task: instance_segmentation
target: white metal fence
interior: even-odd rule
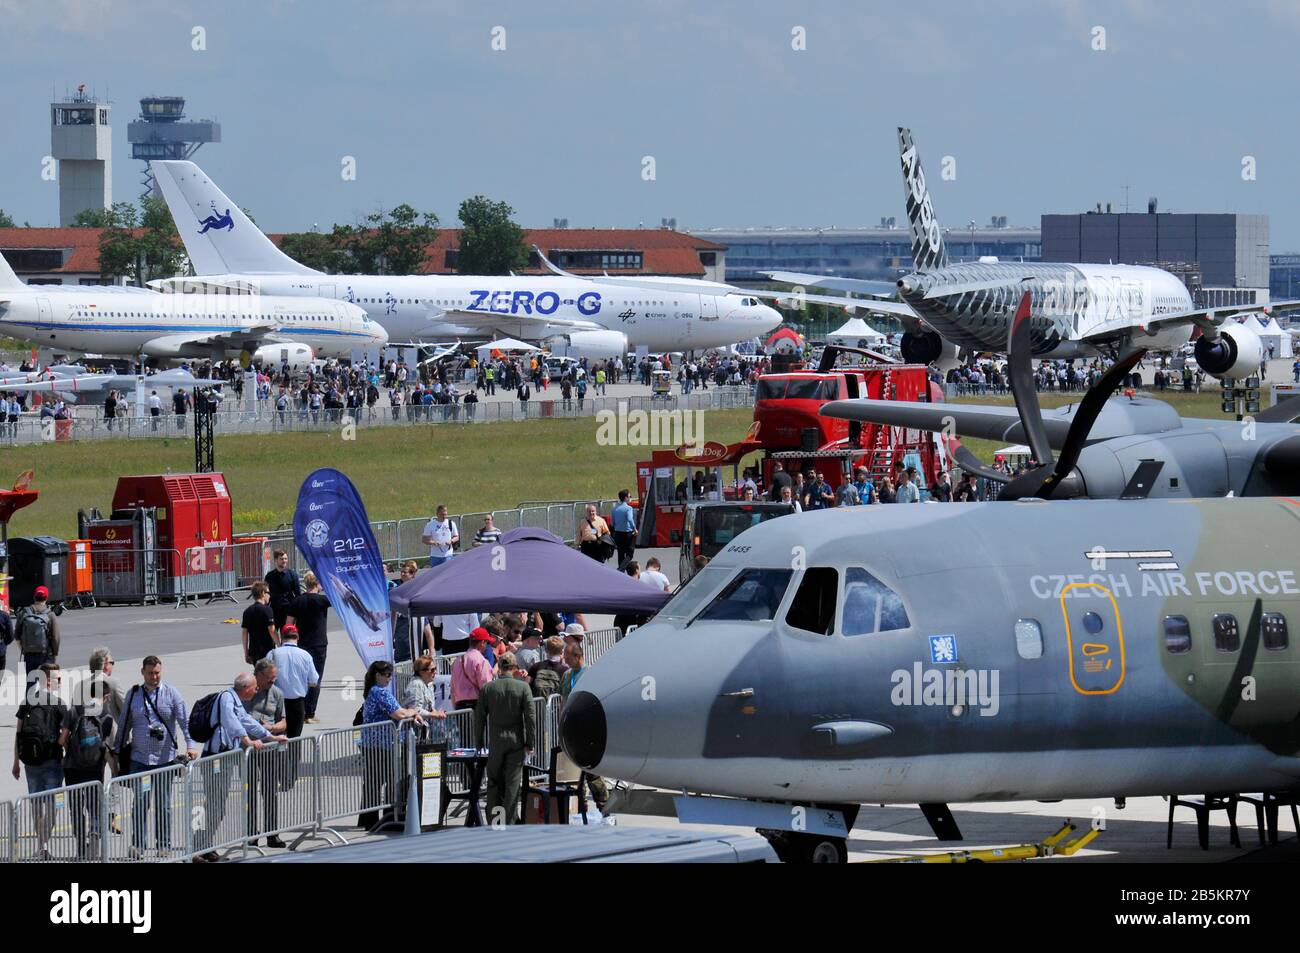
[[[344,426],[375,427],[470,424],[535,419],[592,417],[604,412],[636,411],[711,410],[752,407],[753,387],[731,385],[667,397],[645,396],[535,399],[528,402],[504,401],[464,404],[400,406],[395,414],[390,407],[306,410],[295,408],[279,411],[268,405],[252,410],[221,410],[213,415],[214,435],[227,435],[335,431]],[[194,414],[105,418],[99,406],[83,405],[74,409],[74,416],[64,420],[25,413],[17,422],[0,424],[0,443],[19,445],[83,440],[193,437]]]

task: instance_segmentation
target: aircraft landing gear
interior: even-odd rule
[[[847,842],[845,838],[827,835],[765,829],[758,829],[758,833],[765,837],[783,863],[847,863]]]

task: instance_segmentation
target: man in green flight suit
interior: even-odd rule
[[[497,677],[482,688],[475,709],[475,734],[479,748],[487,747],[489,753],[486,768],[486,796],[487,824],[515,824],[522,781],[523,761],[536,745],[537,728],[531,692],[526,682],[514,676],[517,665],[514,654],[506,652],[497,661]],[[490,733],[485,746],[485,736],[490,725]]]

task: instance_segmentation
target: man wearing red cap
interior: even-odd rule
[[[483,654],[484,647],[496,644],[497,640],[488,630],[480,626],[470,633],[469,649],[457,659],[452,668],[451,679],[451,687],[454,706],[457,710],[475,708],[478,700],[480,691],[493,677],[492,666]]]
[[[32,605],[18,608],[14,621],[15,636],[24,658],[25,671],[29,675],[43,664],[57,662],[60,640],[56,618],[47,605],[49,593],[45,586],[37,586],[34,591],[34,601]]]

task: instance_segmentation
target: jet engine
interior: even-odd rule
[[[561,345],[552,349],[562,356],[585,357],[592,361],[623,356],[628,353],[628,338],[620,332],[609,330],[593,330],[591,331],[576,331],[565,334],[556,339],[551,343]]]
[[[305,372],[314,360],[314,352],[310,346],[295,342],[284,342],[259,346],[252,354],[252,362],[259,365],[269,372],[278,372],[287,360],[290,371],[297,373]]]
[[[1194,352],[1197,363],[1206,373],[1221,379],[1242,379],[1258,373],[1263,357],[1263,346],[1257,334],[1243,325],[1230,322],[1225,326],[1220,328],[1215,340],[1208,340],[1204,335],[1198,338],[1194,346]]]
[[[907,332],[903,334],[900,345],[903,361],[909,364],[936,364],[940,369],[945,371],[960,365],[959,348],[932,330],[922,332]]]

